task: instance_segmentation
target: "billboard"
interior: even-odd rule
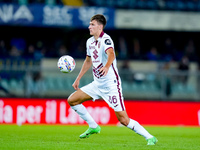
[[[13,25],[34,26],[53,26],[62,27],[87,28],[89,25],[90,19],[93,15],[98,14],[104,14],[108,22],[106,28],[114,28],[114,9],[101,7],[74,7],[57,5],[53,6],[47,5],[35,5],[37,4],[29,5],[24,5],[4,4],[0,4],[0,25]]]
[[[63,124],[67,125],[76,124],[86,124],[86,122],[79,117],[75,111],[71,109],[69,105],[65,99],[42,99],[8,98],[0,98],[0,124],[16,124],[20,125],[25,124]],[[127,110],[129,117],[137,121],[143,125],[177,125],[196,126],[200,126],[200,102],[167,102],[145,101],[125,101],[126,110]],[[88,111],[97,123],[103,125],[115,125],[119,124],[114,112],[103,100],[98,100],[94,102],[90,101],[84,103],[84,105]]]

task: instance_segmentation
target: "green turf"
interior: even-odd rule
[[[101,126],[102,129],[100,134],[91,135],[88,139],[79,139],[79,135],[87,129],[87,126],[70,126],[38,125],[24,125],[20,126],[14,125],[0,125],[0,150],[7,150],[11,149],[22,150],[24,149],[29,150],[37,149],[50,150],[112,150],[174,150],[200,150],[200,128],[196,127],[161,127],[153,126],[155,127],[145,126],[145,127],[149,132],[156,136],[159,141],[155,146],[147,146],[144,138],[136,134],[129,129],[124,127],[108,126]]]

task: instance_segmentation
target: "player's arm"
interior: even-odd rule
[[[92,64],[92,62],[91,57],[87,56],[86,57],[86,58],[79,73],[79,74],[74,82],[72,86],[73,86],[75,90],[78,90],[79,89],[78,85],[79,86],[80,79],[82,78],[84,74],[88,71]]]
[[[113,48],[109,48],[106,52],[108,56],[107,62],[106,65],[99,70],[101,74],[101,75],[106,76],[108,72],[109,68],[113,62],[115,58],[115,54]]]

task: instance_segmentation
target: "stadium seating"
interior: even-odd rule
[[[91,6],[110,7],[118,8],[122,8],[127,9],[127,8],[132,9],[137,9],[156,10],[166,10],[185,11],[195,11],[200,10],[198,4],[199,6],[200,2],[199,0],[195,1],[187,0],[186,1],[180,0],[143,0],[104,0],[96,1],[88,0],[84,0],[84,2]]]
[[[73,4],[73,5],[77,3],[77,6],[84,5],[90,6],[107,7],[119,8],[126,9],[137,9],[156,10],[165,10],[184,11],[200,11],[200,1],[198,0],[101,0],[97,1],[89,0],[81,0],[76,2],[71,3]],[[71,4],[70,0],[69,2],[66,0],[66,2],[61,0],[45,0],[41,1],[35,0],[8,0],[10,1],[5,0],[1,0],[0,2],[5,3],[11,3],[27,5],[28,4],[37,4],[56,5],[69,5]]]

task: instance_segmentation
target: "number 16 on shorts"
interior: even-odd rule
[[[109,101],[112,105],[112,103],[115,104],[117,103],[117,97],[115,96],[109,96]]]
[[[120,97],[113,95],[115,96],[109,96],[109,99],[108,100],[110,104],[109,105],[116,111],[124,111],[125,110],[124,103],[122,98],[118,98]]]

